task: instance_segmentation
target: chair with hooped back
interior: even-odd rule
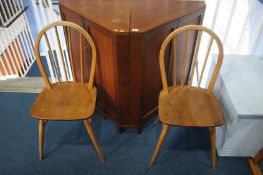
[[[37,37],[34,50],[37,63],[45,83],[45,87],[39,95],[32,106],[31,112],[31,116],[39,120],[39,154],[40,160],[42,160],[43,154],[44,128],[48,120],[68,121],[77,120],[83,120],[85,124],[87,131],[102,163],[104,160],[103,156],[99,147],[93,130],[91,126],[91,118],[94,112],[96,100],[97,92],[96,88],[93,85],[96,61],[96,47],[90,35],[81,27],[73,23],[64,21],[58,21],[48,25],[41,30]],[[84,59],[83,54],[83,43],[84,41],[88,43],[91,51],[91,60],[89,81],[84,82],[83,73],[83,65]],[[48,71],[40,55],[40,44],[42,39],[44,39],[50,60],[49,69],[52,69],[54,73],[53,82],[48,76]],[[79,58],[72,58],[72,51],[71,34],[73,31],[79,35]],[[64,29],[65,40],[68,52],[68,59],[65,58],[64,50],[62,48],[62,39],[60,31],[60,27]],[[77,74],[76,70],[74,70],[74,61],[77,60],[80,65],[80,80],[77,80],[75,74]],[[56,44],[59,51],[55,56],[52,49],[52,44]],[[54,43],[49,43],[51,39],[57,42]]]
[[[253,174],[254,175],[262,175],[262,174],[259,164],[261,160],[262,162],[263,158],[263,148],[262,148],[252,157],[250,157],[248,161],[249,161],[249,165]]]
[[[161,47],[159,56],[161,75],[163,88],[159,95],[159,119],[162,124],[162,130],[150,163],[150,167],[154,163],[167,132],[169,126],[200,127],[208,127],[210,132],[211,152],[211,161],[213,169],[216,163],[216,132],[215,127],[224,124],[224,114],[218,101],[213,94],[213,88],[221,66],[223,59],[223,47],[221,42],[217,35],[212,31],[205,27],[197,25],[187,25],[172,32],[164,41]],[[218,48],[218,56],[216,65],[208,82],[208,88],[202,88],[200,85],[204,76],[205,68],[207,65],[210,51],[214,40]],[[196,74],[196,67],[201,38],[205,34],[210,37],[208,48],[203,60],[203,64],[199,78],[194,78]],[[173,52],[173,76],[172,85],[168,85],[165,67],[165,62],[164,60],[169,46]],[[195,48],[189,70],[187,73],[187,58],[189,54],[187,54],[188,47],[188,40],[190,32],[196,32],[196,41]],[[182,58],[181,62],[182,67],[177,66],[178,61],[177,59],[178,47],[177,40],[179,35],[184,37],[183,43]],[[180,70],[181,75],[178,77],[178,70]],[[178,83],[178,78],[181,79],[181,83]],[[193,83],[193,78],[196,83]]]

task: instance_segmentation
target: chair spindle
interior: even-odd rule
[[[46,33],[44,33],[44,35],[46,42],[48,46],[49,51],[51,56],[51,61],[55,70],[56,76],[56,80],[60,83],[61,80],[60,79],[59,72],[58,71],[56,62],[54,56],[53,51],[50,44],[48,37]]]
[[[184,50],[184,54],[183,67],[183,71],[181,81],[181,87],[183,87],[184,83],[185,76],[186,72],[186,67],[187,57],[188,43],[188,31],[185,32],[185,37]]]
[[[203,32],[204,31],[196,31],[198,32],[197,36],[198,34],[197,38],[197,42],[195,47],[194,54],[191,66],[190,76],[189,83],[187,84],[192,85],[194,73],[196,67],[197,59],[199,51],[201,40]]]
[[[177,76],[176,72],[177,68],[176,70],[177,63],[176,65],[176,59],[177,49],[176,51],[177,47],[177,40],[176,39],[178,38],[174,37],[173,40],[173,54],[174,58],[173,63],[173,72],[174,70],[173,77],[173,83],[175,88],[176,86],[176,77],[177,79],[176,74]]]
[[[61,42],[60,44],[60,39],[58,31],[57,26],[55,26],[55,31],[56,35],[57,43],[59,47],[59,53],[60,53],[63,66],[63,72],[66,78],[67,83],[68,81],[68,77],[66,69],[64,55],[62,51]]]
[[[81,33],[80,36],[80,62],[81,76],[81,83],[83,84],[84,83],[83,74],[83,37]]]
[[[70,31],[70,27],[67,27],[67,34],[68,42],[67,47],[68,51],[69,55],[68,53],[70,60],[70,66],[71,68],[73,81],[76,82],[75,75],[74,67],[74,63],[72,57],[73,59],[72,52],[71,38]]]
[[[212,45],[213,41],[213,39],[211,36],[210,39],[209,43],[208,48],[205,59],[202,69],[200,77],[198,81],[198,87],[200,87],[204,72],[208,59]]]

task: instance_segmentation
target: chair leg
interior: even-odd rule
[[[210,127],[209,129],[210,133],[210,137],[211,149],[211,162],[212,168],[215,168],[216,166],[216,131],[215,127]]]
[[[155,121],[155,124],[158,124],[160,120],[159,116],[158,115]]]
[[[44,131],[45,123],[47,123],[43,120],[39,120],[39,159],[42,160],[43,156],[43,151],[44,137]]]
[[[88,118],[88,120],[91,125],[92,121],[92,117]]]
[[[254,175],[262,175],[262,173],[258,165],[254,160],[253,158],[250,158],[248,159],[251,170],[253,174]]]
[[[252,157],[250,157],[248,161],[249,161],[249,164],[251,169],[253,173],[253,175],[262,175],[262,173],[258,164],[259,164],[259,163],[263,158],[263,148]]]
[[[89,119],[85,119],[87,120],[84,120],[85,125],[88,133],[94,146],[96,151],[98,154],[101,161],[102,162],[104,162],[104,158],[98,145],[96,137],[94,132],[91,126],[91,122],[90,124]]]
[[[156,146],[155,150],[149,165],[151,167],[154,163],[155,161],[161,146],[167,133],[168,127],[168,125],[164,124],[162,126],[162,131],[159,137],[159,139]]]

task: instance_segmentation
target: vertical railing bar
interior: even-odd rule
[[[23,4],[22,0],[19,0],[20,9],[23,10]]]
[[[52,2],[51,0],[47,0],[48,6],[47,11],[48,17],[50,21],[56,21],[58,20],[57,16],[54,11],[52,6]],[[63,64],[60,60],[60,67],[62,63],[63,67],[64,67],[65,64],[64,62],[65,60],[66,64],[67,65],[68,65],[70,60],[69,61],[69,57],[67,49],[64,50],[67,52],[63,52],[65,47],[64,48],[64,43],[65,43],[67,42],[63,42],[62,45],[62,53],[61,58],[64,58]],[[71,80],[72,76],[73,78],[72,70],[67,66],[66,67],[66,71],[64,76],[66,76],[66,78]],[[65,36],[63,35],[61,37],[61,33],[59,30],[58,35],[59,35],[61,40],[65,39]],[[62,34],[65,34],[63,32],[63,26],[62,28]],[[63,57],[63,54],[65,54],[65,57]],[[56,47],[58,48],[57,44]]]
[[[9,35],[10,41],[10,47],[12,51],[13,54],[14,52],[14,55],[18,56],[18,59],[20,63],[19,68],[21,65],[21,67],[24,73],[25,71],[25,67],[23,66],[25,66],[22,61],[21,55],[19,53],[17,48],[16,41],[11,38],[13,38],[12,34],[7,34],[8,37]],[[11,32],[12,33],[12,30],[10,26]],[[7,32],[7,30],[4,31]],[[16,53],[15,51],[16,49]],[[22,72],[21,74],[23,74]],[[23,52],[22,53],[23,55]]]
[[[185,79],[186,69],[187,54],[188,46],[188,31],[185,32],[185,36],[184,51],[184,56],[183,67],[183,71],[181,81],[181,87],[183,87]]]
[[[4,24],[8,22],[8,20],[5,10],[3,12],[5,19],[5,23]],[[1,0],[0,2],[1,8],[4,9],[4,7]]]
[[[17,0],[13,0],[12,3],[13,1],[15,11],[18,12],[19,10],[17,7],[17,3],[18,5]]]
[[[44,33],[44,35],[46,42],[48,46],[49,51],[51,56],[51,60],[55,70],[57,82],[58,80],[60,82],[61,81],[59,75],[56,62],[55,59],[52,48],[51,49],[50,43],[48,37],[46,33]]]
[[[29,26],[30,26],[26,17],[25,14],[23,16],[26,23],[26,27],[28,32],[27,32],[29,36],[31,42],[29,43],[31,43],[32,51],[34,50],[34,46],[32,45],[34,45],[34,41],[32,36],[32,32]],[[35,57],[34,55],[34,59],[35,61]]]
[[[11,17],[12,15],[15,16],[15,13],[12,6],[11,0],[8,0],[8,3],[10,7],[12,13]]]
[[[65,61],[61,46],[60,39],[58,32],[57,26],[55,26],[56,37],[58,46],[59,46],[59,50],[61,57],[63,65],[63,67],[64,75],[66,76],[66,80],[68,83],[68,78],[65,66]]]
[[[48,16],[50,19],[54,19],[56,21],[57,20],[56,15],[53,10],[52,5],[52,1],[51,0],[47,0],[49,5],[47,10],[48,12]]]
[[[25,71],[26,71],[29,65],[26,60],[26,56],[22,49],[23,48],[20,42],[19,35],[18,30],[17,32],[14,28],[14,25],[12,25],[11,27],[10,25],[10,30],[14,32],[10,32],[12,33],[11,36],[12,37],[14,41],[14,45],[18,55],[21,55],[19,54],[21,52],[22,53],[22,57],[21,62],[23,59],[24,63],[23,65],[26,67]],[[19,53],[19,50],[18,47],[19,48],[21,49]],[[17,38],[16,36],[17,34]],[[16,41],[17,39],[17,43]]]
[[[23,31],[26,43],[29,49],[30,53],[30,58],[29,58],[31,63],[32,62],[34,61],[34,57],[33,48],[31,42],[30,37],[27,30],[27,26],[25,25],[27,25],[24,21],[24,30]]]
[[[194,54],[191,66],[190,74],[190,78],[188,84],[191,85],[192,85],[192,84],[194,73],[195,68],[197,63],[197,59],[199,51],[201,40],[203,31],[201,31],[197,30],[198,34],[197,32],[197,39],[196,46],[194,52]]]
[[[0,70],[0,81],[2,77],[3,79],[3,76]]]
[[[19,18],[19,25],[20,23],[22,28],[21,31],[21,35],[23,38],[26,45],[27,50],[28,52],[28,57],[27,58],[31,64],[32,60],[33,62],[32,57],[33,57],[32,54],[33,56],[32,47],[30,50],[29,44],[28,44],[25,32],[25,23],[22,22],[23,19],[21,18]]]
[[[46,24],[48,20],[51,21],[52,21],[52,16],[51,18],[50,14],[49,12],[47,17],[48,17],[47,19],[44,11],[44,8],[42,2],[42,0],[39,0],[39,4],[41,13],[42,13],[42,17],[43,17]],[[63,63],[61,59],[58,59],[58,66],[61,71],[60,70],[62,78],[64,81],[66,74],[65,76],[65,72],[63,70]],[[54,43],[56,43],[55,46],[56,49],[55,49],[58,56],[58,57],[62,58],[63,56],[59,50],[59,47],[57,42],[54,41]],[[52,35],[54,36],[50,38],[53,42],[53,38],[57,38],[56,37],[52,31],[51,34]]]
[[[74,67],[73,63],[74,65],[72,54],[71,38],[70,31],[70,27],[67,27],[68,45],[66,46],[70,47],[68,49],[70,60],[70,64],[72,71],[73,81],[76,82],[75,75]]]
[[[16,31],[16,29],[12,30],[15,31],[17,35],[17,37],[15,37],[15,34],[14,37],[15,38],[17,38],[17,40],[19,48],[23,49],[21,51],[22,54],[23,52],[24,58],[23,56],[26,65],[26,69],[28,68],[29,64],[27,61],[28,56],[28,52],[25,46],[25,44],[22,38],[20,32],[22,31]],[[22,42],[22,46],[21,44],[20,42]],[[9,27],[11,28],[14,26]],[[17,28],[16,26],[15,28]]]
[[[4,20],[1,14],[0,15],[0,20],[2,24],[4,24]]]
[[[11,67],[9,63],[9,60],[5,57],[4,50],[3,48],[3,55],[2,59],[5,59],[5,61],[9,70],[10,74],[14,74]],[[3,66],[5,67],[4,64]],[[10,57],[10,59],[11,59],[11,58]]]
[[[30,64],[31,61],[32,63],[31,57],[32,59],[32,54],[31,50],[28,45],[24,32],[24,31],[22,28],[21,35],[22,44],[25,44],[25,47],[28,53],[28,57],[26,58]]]
[[[17,69],[14,63],[14,61],[11,55],[10,54],[8,47],[6,50],[9,55],[9,57],[14,68],[15,72],[15,74],[18,74]],[[3,51],[3,53],[2,53],[6,61],[7,60],[8,60],[6,55],[5,52],[5,51],[4,47],[1,43],[0,41],[0,45]],[[11,73],[14,74],[12,69]]]
[[[205,67],[206,67],[207,62],[211,48],[212,47],[213,39],[214,38],[210,37],[210,40],[207,53],[206,54],[205,60],[203,65],[201,73],[200,78],[198,82],[198,86],[199,88],[203,77]]]
[[[14,73],[11,67],[8,59],[7,58],[5,53],[3,51],[3,58],[4,58],[6,62],[11,75],[14,75]],[[11,62],[13,66],[14,66],[12,61]],[[11,58],[9,59],[13,60]]]
[[[39,29],[40,28],[42,27],[41,23],[42,21],[39,14],[36,4],[36,1],[34,0],[32,0],[32,4],[34,15],[37,19],[35,20]]]
[[[80,61],[81,75],[81,83],[83,84],[84,83],[83,76],[83,37],[81,33],[80,34]]]
[[[7,12],[8,16],[9,16],[8,21],[9,22],[14,19],[15,15],[10,13],[10,9],[9,9],[7,4],[7,0],[3,0],[6,7]],[[10,6],[10,3],[9,4]]]
[[[18,58],[17,60],[17,56],[13,51],[14,55],[13,53],[14,57],[17,67],[18,70],[20,66],[19,65]],[[6,49],[8,54],[10,58],[14,58],[13,57],[10,52],[8,46]],[[3,35],[1,40],[5,42],[7,41],[5,39]],[[10,45],[10,49],[12,46],[13,45]],[[3,49],[5,49],[4,46]],[[1,35],[0,34],[0,36],[1,36]],[[12,50],[12,49],[11,48],[11,50]],[[20,71],[21,73],[21,70]],[[18,74],[18,71],[17,72]]]
[[[43,18],[43,20],[42,20],[41,20],[39,12],[36,5],[36,1],[34,0],[32,0],[32,5],[34,14],[37,19],[36,20],[38,28],[41,28],[42,26],[42,22],[44,26],[45,24],[44,22],[46,21],[42,21],[47,19]],[[53,82],[55,81],[55,78],[53,70],[51,64],[50,57],[47,53],[46,56],[45,54],[46,58],[50,74]],[[45,44],[43,47],[44,50],[47,50],[47,46]],[[32,43],[34,43],[33,40]],[[28,22],[27,23],[28,25]]]
[[[24,33],[20,30],[16,30],[18,29],[17,22],[15,24],[14,22],[15,28],[14,32],[15,31],[16,31],[18,42],[19,47],[24,49],[20,51],[23,52],[24,50],[25,54],[24,52],[25,55],[24,60],[27,65],[27,69],[28,68],[30,63],[28,62],[27,58],[29,58],[28,50],[25,43],[23,39],[22,33]],[[22,42],[22,45],[19,43]]]
[[[15,49],[17,54],[18,54],[21,59],[21,63],[25,73],[26,69],[27,71],[28,66],[26,61],[25,56],[23,52],[21,44],[19,39],[17,37],[17,41],[15,40],[13,40],[14,46]],[[21,57],[20,57],[20,53],[21,52],[22,53],[22,57]],[[20,52],[19,52],[19,48],[18,50],[19,47],[21,49]]]
[[[6,1],[8,0],[3,0],[6,7],[6,10],[9,17],[8,20],[11,20],[12,18],[12,16],[9,9]]]
[[[0,57],[1,58],[0,61],[3,66],[4,72],[7,77],[8,75],[8,73],[4,63],[2,59],[2,57]]]
[[[47,20],[44,9],[42,2],[42,0],[39,0],[39,5],[42,18],[43,18],[44,24],[47,24],[48,23]],[[61,71],[60,71],[63,81],[65,77],[65,75],[63,71],[62,72],[63,64],[59,58],[58,60],[58,66]],[[59,49],[57,44],[54,40],[54,43],[56,43],[55,46],[56,49],[55,49],[58,56],[59,57],[63,58],[62,57],[62,55],[60,55]],[[54,36],[52,37],[51,38],[52,42],[54,37],[55,38],[56,37],[52,31],[51,30],[49,34],[49,32],[46,34]],[[52,45],[51,46],[52,48]]]
[[[23,46],[24,44],[23,38],[25,40],[26,46],[23,47],[27,47],[26,48],[25,52],[27,50],[29,54],[28,56],[30,56],[25,59],[28,60],[28,64],[29,62],[28,66],[30,66],[31,62],[33,61],[32,56],[33,54],[34,56],[33,49],[33,48],[30,49],[28,45],[28,43],[26,39],[24,31],[25,27],[23,26],[27,25],[23,23],[22,20],[23,20],[22,17],[19,17],[17,20],[21,29],[21,35],[22,33],[21,38]],[[10,5],[11,11],[14,11],[13,7]],[[21,5],[21,9],[23,7],[22,3]],[[21,23],[21,27],[20,25]],[[9,1],[10,3],[10,0]]]
[[[14,15],[15,13],[16,15],[17,11],[14,1],[15,0],[9,0],[10,4],[11,4],[13,5],[9,5],[13,8],[11,9]]]

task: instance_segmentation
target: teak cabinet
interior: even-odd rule
[[[94,40],[96,45],[98,54],[95,77],[95,83],[98,90],[98,104],[116,123],[119,129],[130,127],[137,128],[139,133],[144,122],[151,117],[153,112],[157,111],[159,93],[162,87],[159,65],[159,52],[162,42],[169,33],[181,26],[188,24],[201,24],[205,9],[205,2],[201,1],[150,0],[80,0],[76,1],[70,0],[59,0],[63,20],[74,22],[85,28]],[[196,38],[196,34],[192,34],[188,37],[192,47],[187,50],[190,57],[193,53]],[[170,52],[168,52],[166,62],[169,73],[168,79],[172,78],[172,59],[170,59]],[[79,43],[79,36],[75,36],[73,42]],[[88,49],[82,54],[89,54]],[[77,53],[73,52],[74,57],[78,57]],[[85,73],[88,77],[88,66]],[[73,45],[78,51],[78,45]],[[78,63],[75,63],[75,67],[79,67]],[[178,38],[179,42],[181,40],[184,38]],[[180,43],[177,47],[181,47]]]

